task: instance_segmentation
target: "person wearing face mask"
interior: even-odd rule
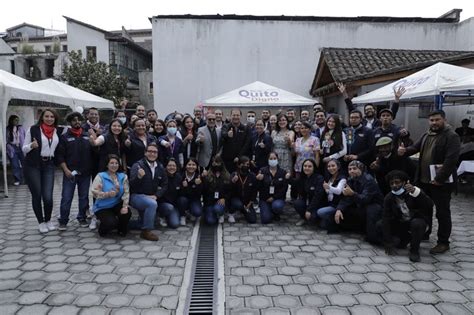
[[[228,217],[228,223],[235,223],[234,213],[239,210],[244,216],[247,222],[252,224],[257,222],[256,213],[253,207],[257,193],[257,186],[256,177],[254,173],[250,171],[250,160],[247,156],[243,156],[238,159],[237,166],[237,171],[233,172],[231,176],[231,192],[230,207]]]
[[[114,118],[118,119],[121,122],[124,129],[127,129],[128,127],[127,117],[125,111],[123,110],[117,110],[114,114]]]
[[[252,146],[252,155],[251,163],[253,170],[258,171],[263,167],[268,166],[268,156],[272,149],[273,143],[271,136],[266,133],[263,120],[260,119],[256,121],[255,128],[255,133],[252,138],[251,142]]]
[[[203,198],[204,202],[204,214],[205,222],[210,225],[216,224],[217,222],[224,223],[224,214],[230,195],[230,190],[231,182],[230,175],[225,168],[222,158],[218,155],[213,158],[213,159],[209,170],[204,178]]]
[[[97,108],[92,107],[88,109],[87,118],[86,122],[82,124],[81,128],[87,133],[89,132],[89,129],[93,129],[96,135],[100,135],[105,133],[106,129],[104,125],[100,123],[100,116],[99,112]],[[89,151],[91,155],[90,158],[90,173],[92,180],[96,176],[99,171],[99,149],[93,149]]]
[[[256,112],[254,111],[248,111],[247,114],[247,126],[252,129],[253,133],[255,129],[256,116]]]
[[[409,174],[409,177],[413,182],[416,170],[416,167],[413,161],[408,157],[396,154],[392,139],[388,137],[382,137],[377,140],[376,145],[376,160],[370,164],[370,169],[373,173],[383,194],[386,195],[391,189],[384,177],[393,170],[399,170]]]
[[[173,157],[179,164],[179,167],[182,168],[184,164],[184,159],[182,151],[183,149],[183,144],[181,139],[176,136],[177,132],[177,123],[173,120],[169,120],[166,125],[167,135],[163,136],[158,139],[158,142],[160,146],[159,158],[162,165],[166,165],[168,160]]]
[[[294,207],[300,218],[296,223],[297,226],[301,226],[307,223],[311,218],[312,213],[324,205],[324,195],[323,184],[324,180],[323,176],[318,173],[316,162],[312,159],[307,159],[303,161],[300,173],[300,177],[295,182],[297,187],[299,188],[298,193],[298,197],[294,202]]]
[[[57,150],[57,162],[63,171],[63,180],[59,224],[59,231],[65,231],[69,220],[70,210],[76,185],[78,189],[78,209],[77,220],[81,226],[88,226],[86,219],[86,210],[89,209],[89,190],[91,179],[91,146],[88,133],[80,126],[83,119],[82,115],[76,111],[68,115],[66,119],[70,126],[67,132],[61,136]]]
[[[365,232],[367,241],[374,244],[379,244],[381,241],[374,228],[376,223],[382,216],[382,210],[383,196],[375,180],[372,176],[365,172],[365,165],[361,162],[356,160],[350,162],[348,168],[349,179],[347,180],[347,184],[342,191],[343,196],[337,205],[334,217],[335,223],[342,228],[349,228],[358,230],[364,234]]]
[[[271,220],[280,221],[280,215],[283,211],[285,204],[286,195],[288,187],[288,181],[290,178],[290,173],[286,172],[278,166],[278,157],[275,152],[271,152],[268,157],[268,166],[263,167],[259,172],[256,178],[258,182],[260,216],[261,224],[267,224],[273,221]]]
[[[433,201],[419,188],[411,184],[408,176],[404,171],[394,170],[387,174],[386,179],[390,187],[391,191],[385,196],[383,210],[383,216],[376,226],[377,231],[383,235],[383,241],[386,255],[394,255],[394,247],[404,249],[410,243],[409,259],[413,262],[418,262],[421,260],[419,250],[421,241],[428,227],[433,209]]]

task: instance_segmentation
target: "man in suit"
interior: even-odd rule
[[[207,116],[207,125],[203,126],[198,129],[198,135],[196,140],[197,146],[198,144],[197,159],[200,166],[207,169],[215,155],[219,152],[221,141],[221,135],[216,126],[216,115],[213,113],[209,113]]]
[[[241,112],[238,108],[231,111],[231,122],[223,126],[221,130],[222,142],[222,157],[226,167],[229,172],[234,172],[236,169],[236,164],[241,156],[249,156],[251,147],[251,129],[241,123]]]

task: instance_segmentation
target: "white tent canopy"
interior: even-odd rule
[[[205,106],[234,107],[232,106],[245,107],[272,106],[306,106],[315,104],[315,100],[309,99],[276,87],[264,83],[259,81],[256,81],[252,83],[231,91],[209,99],[203,102],[204,107]]]
[[[394,96],[394,91],[400,87],[404,87],[407,91],[402,95],[401,100],[406,100],[416,98],[439,95],[443,91],[442,87],[454,82],[459,79],[471,75],[473,70],[462,67],[441,63],[436,64],[424,69],[404,78],[389,84],[364,95],[352,99],[352,103],[370,103],[383,102],[393,100]]]
[[[114,105],[111,100],[105,99],[84,91],[53,79],[47,79],[39,81],[32,84],[40,87],[53,90],[68,100],[67,105],[74,110],[77,110],[77,106],[86,107],[95,107],[99,109],[108,108],[113,109]]]
[[[471,74],[464,77],[441,87],[441,90],[444,92],[465,91],[470,90],[474,90],[474,70],[471,70]]]

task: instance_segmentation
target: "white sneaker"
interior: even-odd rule
[[[306,222],[306,220],[305,219],[301,219],[299,220],[294,224],[297,226],[301,226],[305,224]]]
[[[220,216],[219,217],[219,221],[218,219],[219,224],[223,224],[224,222],[224,215]]]
[[[167,223],[165,218],[161,218],[160,216],[159,221],[159,223],[161,227],[167,227]]]
[[[46,224],[47,223],[42,222],[44,223],[40,223],[38,227],[38,228],[41,233],[47,233],[49,230]]]
[[[89,225],[89,229],[94,230],[97,228],[97,220],[95,216],[92,216],[91,219],[91,221]]]
[[[47,223],[46,221],[46,226],[48,230],[48,231],[52,231],[56,230],[56,228],[54,224],[52,223],[54,222],[49,221]]]
[[[181,226],[185,226],[186,224],[186,217],[185,216],[181,216],[180,219],[180,224]]]
[[[228,219],[227,217],[228,223],[235,223],[235,219],[233,214],[228,214]]]
[[[15,186],[19,186],[20,184],[19,180],[18,182],[17,180],[16,183],[15,181],[13,185]]]

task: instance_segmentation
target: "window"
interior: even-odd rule
[[[151,96],[153,93],[153,82],[149,82],[149,92],[148,92]]]
[[[96,47],[97,46],[86,46],[86,52],[87,60],[97,61],[95,60],[97,60]]]
[[[14,74],[15,74],[15,62],[14,60],[10,60],[11,73]]]
[[[110,64],[115,65],[116,63],[116,56],[114,52],[112,52],[111,55],[110,60]]]
[[[17,32],[16,35],[16,37],[22,37],[22,33],[21,32]]]
[[[51,45],[46,45],[44,46],[45,50],[46,53],[50,53],[51,51]]]
[[[63,45],[62,47],[62,51],[65,52],[67,52],[68,48],[68,46],[67,45]]]
[[[52,78],[54,75],[54,59],[46,59],[46,77],[48,78]]]

